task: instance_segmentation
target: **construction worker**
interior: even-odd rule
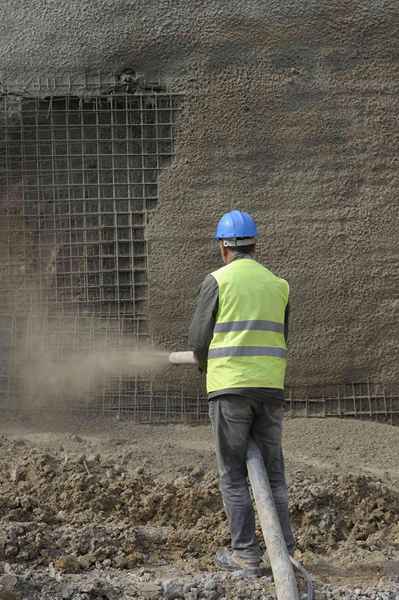
[[[246,457],[248,440],[251,435],[261,451],[269,477],[275,503],[288,550],[292,554],[294,550],[294,540],[289,521],[287,486],[281,445],[288,328],[288,283],[274,274],[255,260],[257,228],[253,218],[245,212],[234,210],[222,216],[217,226],[216,237],[225,266],[206,276],[202,284],[189,332],[189,343],[202,371],[206,372],[209,412],[215,439],[220,488],[231,534],[231,549],[220,549],[215,556],[219,567],[229,570],[250,570],[251,574],[263,576],[262,554],[256,538],[254,513],[247,482]]]

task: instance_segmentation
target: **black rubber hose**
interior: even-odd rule
[[[293,565],[299,572],[305,580],[307,585],[307,596],[308,600],[314,600],[315,596],[314,593],[314,587],[313,580],[309,572],[296,560],[292,557],[290,557],[291,562]]]

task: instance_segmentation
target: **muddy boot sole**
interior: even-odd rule
[[[272,574],[266,568],[262,566],[262,567],[247,568],[231,571],[231,575],[235,578],[257,578],[267,576]]]

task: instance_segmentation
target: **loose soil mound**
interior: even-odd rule
[[[193,469],[187,474],[168,482],[154,478],[140,466],[131,474],[125,467],[110,460],[103,461],[100,454],[68,458],[60,452],[49,453],[36,448],[28,448],[2,438],[2,460],[0,471],[0,520],[2,535],[0,546],[0,557],[18,562],[31,561],[43,565],[57,560],[60,568],[70,570],[89,568],[97,562],[108,559],[115,568],[144,563],[152,553],[161,551],[174,557],[200,559],[203,564],[211,564],[215,548],[228,541],[227,529],[216,478],[213,473],[205,473],[200,469]],[[378,550],[391,559],[399,549],[399,494],[377,479],[360,475],[307,477],[300,471],[293,478],[290,488],[290,508],[300,551],[321,554],[334,553],[344,547],[349,554],[351,547],[372,551]],[[64,556],[73,556],[74,560],[62,563]]]

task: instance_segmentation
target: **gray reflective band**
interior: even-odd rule
[[[268,347],[245,346],[241,347],[222,347],[210,349],[208,355],[208,359],[235,356],[269,356],[281,358],[285,358],[287,354],[287,350],[283,348],[273,347]]]
[[[224,332],[241,331],[252,330],[265,331],[269,331],[281,333],[284,333],[284,325],[280,323],[275,322],[266,320],[248,320],[246,321],[236,321],[221,323],[217,323],[214,328],[214,333]]]

